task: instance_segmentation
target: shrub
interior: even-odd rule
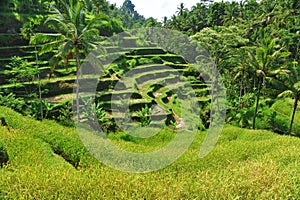
[[[277,132],[278,133],[286,134],[287,133],[289,129],[289,125],[287,117],[281,115],[277,115],[275,119],[273,127],[273,131]]]
[[[142,65],[153,64],[153,63],[152,59],[146,58],[139,58],[138,61],[138,65]]]
[[[158,56],[154,56],[152,59],[153,63],[158,64],[163,64],[163,60]]]
[[[143,107],[139,112],[138,110],[138,115],[140,118],[141,122],[140,126],[141,124],[141,128],[142,127],[148,126],[151,122],[151,116],[150,118],[151,112],[151,107],[150,109],[146,103],[145,107]]]
[[[129,60],[126,62],[127,64],[130,68],[131,69],[133,69],[137,64],[137,63],[136,59],[131,59],[133,60]]]
[[[22,113],[26,113],[24,111],[25,104],[25,100],[21,98],[17,98],[15,94],[12,93],[6,94],[5,93],[0,91],[0,106],[3,106],[11,108],[18,112]]]
[[[11,77],[10,80],[10,82],[15,84],[18,82],[24,82],[33,81],[35,75],[39,73],[38,69],[29,64],[27,60],[25,60],[20,57],[15,56],[11,58],[11,62],[6,66],[7,70],[5,70],[5,73]]]

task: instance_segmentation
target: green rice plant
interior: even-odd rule
[[[36,121],[27,117],[23,117],[19,114],[10,109],[4,107],[0,107],[0,114],[4,116],[6,120],[9,127],[13,129],[17,129],[22,131],[23,133],[28,134],[45,142],[49,144],[54,152],[60,155],[67,161],[73,165],[74,167],[78,167],[82,156],[86,153],[86,149],[81,142],[78,135],[76,134],[74,129],[67,128],[62,126],[57,126],[56,122],[44,120],[43,122]]]
[[[145,127],[149,125],[150,124],[152,120],[151,119],[151,107],[150,109],[146,103],[145,107],[144,107],[139,111],[138,112],[138,116],[140,117],[141,125],[140,123],[141,127]]]
[[[299,187],[300,183],[298,162],[300,158],[297,150],[300,144],[299,139],[287,136],[280,136],[268,131],[243,129],[226,125],[216,146],[209,155],[202,159],[198,157],[200,147],[205,137],[206,132],[198,132],[191,147],[176,161],[166,168],[154,172],[141,174],[132,174],[118,171],[97,162],[87,154],[82,157],[84,164],[81,169],[75,169],[63,159],[52,152],[51,146],[40,139],[16,129],[10,132],[2,128],[0,132],[0,136],[10,155],[10,161],[9,165],[0,170],[0,196],[6,199],[98,199],[106,198],[111,199],[237,199],[296,199],[300,193]],[[108,136],[111,141],[120,148],[135,152],[145,152],[154,151],[165,146],[177,135],[166,127],[153,137],[145,139],[138,139],[123,133],[112,134]],[[59,124],[47,122],[49,128],[60,129]],[[68,129],[71,133],[73,129]]]

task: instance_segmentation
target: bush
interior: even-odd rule
[[[15,56],[11,58],[11,61],[6,67],[5,73],[10,77],[10,82],[15,84],[21,82],[27,82],[32,81],[34,80],[34,76],[39,73],[38,69],[37,68],[32,66],[28,61],[23,59],[20,57]]]
[[[146,103],[145,107],[144,107],[140,110],[138,111],[138,115],[140,118],[141,123],[140,126],[143,127],[148,126],[151,122],[151,116],[150,118],[151,112],[151,107],[150,109]]]
[[[121,21],[115,18],[111,18],[113,19],[110,19],[108,23],[101,23],[98,28],[99,31],[101,36],[112,36],[116,33],[119,33],[123,31],[123,29]]]
[[[3,92],[0,91],[0,106],[5,106],[14,109],[16,111],[24,114],[25,112],[25,103],[24,99],[20,98],[17,98],[15,94],[11,93],[7,94]]]
[[[158,64],[163,64],[164,63],[162,59],[158,56],[154,56],[152,59],[153,63]]]
[[[138,61],[138,65],[142,65],[153,64],[153,60],[148,58],[139,58]]]
[[[273,129],[274,132],[285,134],[288,133],[289,127],[289,121],[287,117],[279,115],[277,115],[274,122]]]

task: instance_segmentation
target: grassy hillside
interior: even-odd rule
[[[211,153],[203,159],[198,158],[199,149],[206,132],[199,132],[194,142],[188,151],[178,160],[166,168],[153,173],[141,174],[128,174],[111,169],[99,163],[88,154],[76,135],[75,129],[62,127],[51,121],[38,122],[20,115],[9,109],[0,107],[0,115],[4,116],[9,127],[0,127],[0,137],[9,154],[10,163],[0,170],[0,196],[9,199],[98,199],[104,198],[109,199],[225,199],[296,199],[300,197],[300,173],[299,162],[300,156],[298,152],[300,145],[299,139],[286,136],[280,136],[268,131],[255,131],[226,126],[217,145]],[[158,136],[145,140],[131,138],[122,133],[110,136],[110,140],[117,141],[119,145],[127,149],[134,149],[138,146],[150,150],[154,147],[165,143],[172,138],[174,133],[170,130]],[[75,168],[72,160],[78,163]]]
[[[275,110],[278,114],[279,112],[282,116],[286,116],[290,120],[292,115],[294,104],[294,99],[287,98],[285,99],[278,100],[273,104],[272,109]],[[300,124],[300,109],[298,106],[295,114],[294,123],[299,124]]]

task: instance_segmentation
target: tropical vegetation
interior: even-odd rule
[[[147,18],[138,12],[132,0],[125,0],[121,7],[104,0],[2,0],[0,6],[0,199],[96,199],[101,198],[116,199],[261,199],[298,199],[300,195],[299,186],[298,154],[300,130],[300,68],[299,64],[300,30],[300,2],[296,0],[261,0],[223,1],[201,0],[189,9],[184,2],[179,4],[177,10],[172,16],[161,19]],[[112,143],[120,148],[136,152],[150,152],[165,146],[183,130],[192,128],[185,124],[183,119],[190,120],[194,115],[184,116],[186,101],[182,96],[190,95],[189,87],[193,90],[194,96],[192,100],[197,109],[187,108],[196,113],[196,136],[193,143],[183,156],[169,166],[158,171],[144,174],[130,174],[111,169],[95,159],[84,145],[76,131],[76,124],[81,123],[95,131],[102,132]],[[190,51],[185,46],[187,41],[197,46],[196,51],[210,56],[219,73],[226,90],[226,117],[223,130],[215,147],[206,158],[199,159],[199,149],[214,121],[212,97],[214,82],[208,77],[210,68],[199,72],[184,54]],[[150,30],[168,30],[175,34],[161,45],[163,34],[154,34]],[[81,83],[83,77],[88,77],[92,84],[85,90]],[[96,95],[87,95],[89,89],[94,87]],[[147,138],[149,132],[159,132],[155,136]],[[144,34],[149,34],[147,41],[142,41]],[[134,31],[141,28],[145,31],[138,34]],[[141,130],[137,138],[135,129]],[[128,111],[121,106],[128,105]],[[130,84],[125,80],[130,76]],[[102,74],[96,74],[100,68]]]

